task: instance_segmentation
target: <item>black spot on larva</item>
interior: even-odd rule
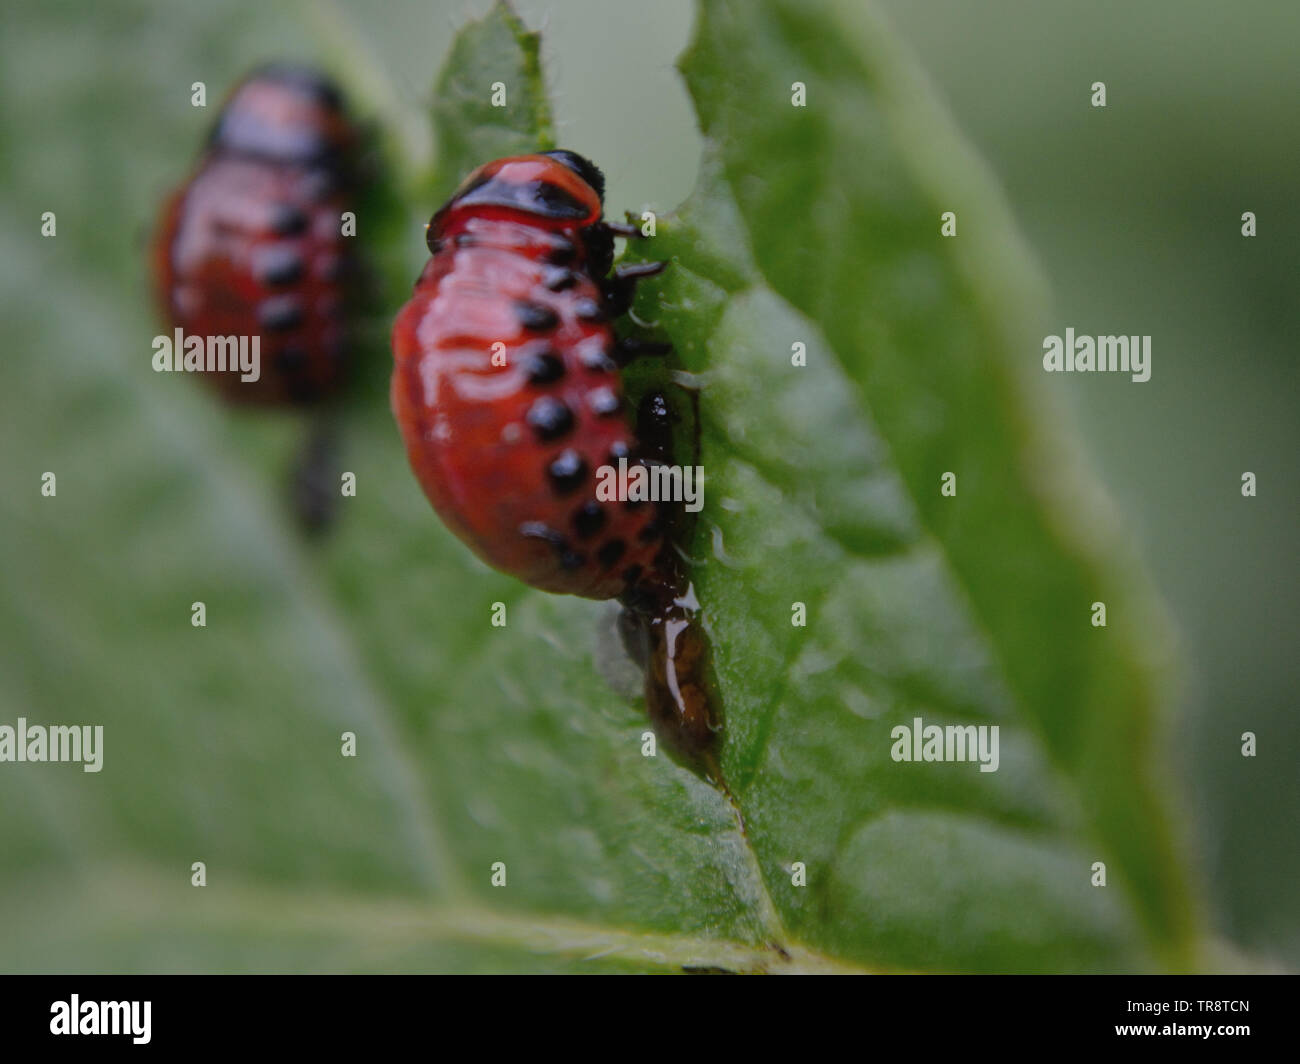
[[[621,576],[624,581],[629,584],[633,584],[641,577],[643,570],[642,565],[631,565],[622,572]]]
[[[581,539],[589,538],[603,528],[606,520],[604,509],[596,500],[590,500],[582,505],[573,515],[573,525],[576,535]]]
[[[581,320],[589,322],[602,322],[606,320],[606,313],[598,300],[588,297],[582,297],[574,302],[574,313]]]
[[[663,535],[663,529],[658,517],[645,525],[638,533],[638,539],[643,542],[649,543],[659,538]]]
[[[554,351],[548,350],[527,355],[523,361],[523,368],[530,384],[537,386],[549,384],[561,379],[565,373],[565,365],[561,356]]]
[[[569,570],[574,570],[582,568],[586,563],[587,557],[585,553],[569,550],[563,550],[560,555],[560,564],[562,569]]]
[[[607,387],[602,387],[592,390],[587,397],[587,404],[592,413],[598,417],[607,417],[616,415],[620,413],[622,406],[621,400],[613,390]]]
[[[517,320],[523,329],[538,332],[548,331],[554,329],[558,323],[558,315],[552,308],[543,304],[525,300],[517,300],[514,304],[514,312]]]
[[[624,508],[628,511],[635,511],[641,508],[645,505],[645,500],[639,499],[630,499],[630,498],[623,501]]]
[[[260,303],[257,311],[259,324],[262,330],[270,332],[286,332],[294,329],[301,325],[304,317],[301,301],[294,295],[283,295],[269,298]]]
[[[612,568],[622,557],[626,550],[626,543],[621,539],[611,539],[597,550],[597,559],[603,568]]]
[[[282,348],[275,357],[274,362],[275,367],[278,372],[285,375],[296,375],[306,368],[308,361],[308,356],[305,349],[295,344],[290,344]]]
[[[274,244],[259,248],[255,253],[253,270],[256,277],[262,284],[270,286],[282,286],[292,284],[301,279],[306,265],[294,244]]]
[[[335,174],[327,169],[322,168],[309,171],[303,179],[301,186],[302,194],[309,200],[313,202],[321,202],[334,193],[339,188],[339,181]]]
[[[574,492],[581,486],[587,475],[586,463],[578,451],[570,448],[561,452],[548,466],[547,473],[553,488],[557,494],[564,495]]]
[[[303,210],[292,204],[280,203],[273,206],[270,221],[270,228],[276,235],[287,236],[298,235],[304,232],[309,224],[309,217]]]
[[[562,265],[572,262],[576,254],[576,246],[569,240],[557,237],[553,239],[552,243],[546,254],[547,263]]]
[[[563,291],[575,285],[578,280],[578,274],[564,266],[544,266],[542,276],[542,283],[549,291]]]
[[[526,421],[540,439],[544,441],[554,440],[566,434],[572,429],[574,421],[572,412],[565,403],[551,396],[543,396],[535,401],[528,410]]]

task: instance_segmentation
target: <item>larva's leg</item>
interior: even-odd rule
[[[665,342],[644,340],[629,337],[617,339],[613,349],[613,360],[622,368],[638,358],[646,356],[663,356],[672,352],[672,344]]]
[[[339,468],[337,426],[334,420],[328,413],[323,412],[313,418],[306,438],[289,471],[290,493],[292,508],[300,528],[308,535],[317,535],[333,524],[339,497]]]
[[[661,273],[669,265],[665,260],[652,262],[621,264],[615,267],[612,274],[603,283],[603,292],[611,315],[617,317],[626,313],[631,305],[637,284],[641,279]]]
[[[629,238],[641,238],[643,235],[639,226],[629,223],[623,223],[607,221],[601,223],[611,235]]]

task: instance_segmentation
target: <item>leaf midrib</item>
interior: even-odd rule
[[[427,904],[404,897],[361,897],[314,890],[276,888],[222,876],[221,881],[200,889],[179,884],[175,873],[138,862],[91,867],[84,882],[95,884],[96,897],[110,901],[112,927],[155,931],[169,923],[231,932],[264,931],[269,935],[298,934],[305,938],[332,937],[354,942],[358,947],[428,945],[457,942],[498,946],[583,961],[612,958],[658,967],[720,969],[738,973],[811,974],[816,973],[871,974],[873,969],[846,963],[834,957],[789,941],[757,945],[731,939],[639,931],[586,922],[547,912],[512,912],[463,900]],[[29,883],[22,895],[44,897],[57,912],[67,911],[65,892],[44,883],[39,891]],[[102,909],[94,917],[103,922]]]

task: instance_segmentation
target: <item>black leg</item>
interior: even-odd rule
[[[308,535],[319,535],[332,525],[339,504],[341,488],[336,424],[328,412],[321,411],[313,417],[307,436],[290,470],[291,506],[300,528]]]
[[[673,349],[671,343],[638,339],[639,338],[626,337],[616,340],[613,352],[613,358],[616,364],[623,367],[641,356],[663,356],[669,354]]]
[[[603,282],[604,294],[611,314],[617,317],[627,312],[631,305],[635,292],[636,284],[641,279],[661,273],[669,265],[665,260],[643,263],[621,264],[615,268],[611,276]]]
[[[615,267],[613,275],[616,280],[634,282],[642,278],[659,274],[668,266],[667,261],[660,260],[641,263],[633,263],[621,264]]]

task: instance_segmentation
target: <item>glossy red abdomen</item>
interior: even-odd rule
[[[392,403],[413,470],[443,521],[488,563],[542,589],[594,598],[618,597],[650,569],[664,545],[657,507],[596,497],[598,471],[638,454],[626,411],[603,280],[612,256],[612,236],[602,220],[598,172],[581,158],[563,152],[501,159],[476,170],[429,224],[431,257],[393,328]]]
[[[254,74],[235,90],[219,117],[206,152],[189,181],[171,197],[163,211],[154,252],[155,282],[165,317],[187,335],[260,337],[260,379],[242,382],[238,373],[218,372],[205,374],[230,400],[257,402],[310,402],[331,394],[345,377],[357,272],[351,238],[342,235],[341,214],[354,209],[352,161],[358,141],[336,90],[319,75],[295,68],[273,67]]]

